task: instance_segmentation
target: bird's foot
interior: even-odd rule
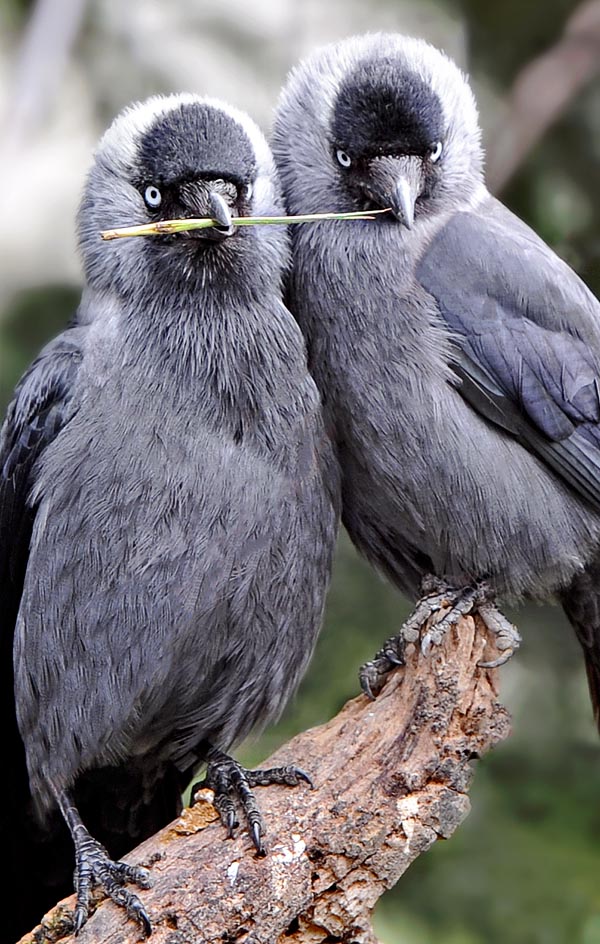
[[[241,806],[251,836],[258,855],[266,855],[262,839],[265,832],[263,819],[253,792],[252,787],[276,784],[296,786],[303,782],[308,783],[312,789],[313,784],[308,774],[300,768],[291,766],[267,769],[247,770],[227,754],[212,747],[207,755],[207,768],[205,778],[192,787],[192,800],[198,789],[209,788],[214,792],[214,804],[228,833],[229,837],[233,837],[235,828],[239,825],[236,813],[236,805]]]
[[[404,653],[407,643],[417,643],[421,637],[421,652],[427,656],[434,645],[439,645],[449,629],[463,617],[474,612],[478,613],[488,630],[495,636],[496,646],[503,654],[497,659],[478,663],[481,667],[490,668],[505,664],[520,644],[520,637],[516,629],[499,611],[493,601],[493,594],[487,584],[482,582],[462,588],[452,587],[437,577],[427,576],[422,583],[423,596],[401,628],[399,634],[388,639],[372,661],[366,663],[361,667],[359,675],[362,690],[369,698],[374,699],[383,686],[386,677],[394,668],[405,664]],[[421,631],[427,623],[426,631]]]
[[[92,888],[98,885],[113,902],[124,909],[141,927],[146,937],[152,930],[150,919],[139,898],[133,893],[122,887],[129,882],[141,888],[149,888],[151,884],[150,875],[146,869],[110,859],[106,849],[92,837],[82,821],[69,790],[57,790],[55,792],[56,800],[71,834],[75,848],[75,879],[76,905],[73,917],[74,932],[78,934],[86,922],[89,916]]]
[[[142,888],[150,887],[150,876],[146,869],[111,860],[103,846],[98,842],[82,827],[75,836],[76,852],[75,887],[77,899],[73,920],[75,933],[79,932],[88,919],[92,886],[98,885],[114,903],[125,909],[128,915],[139,923],[145,935],[149,935],[152,930],[151,922],[138,896],[123,887],[127,883],[133,883]]]
[[[402,627],[398,635],[388,638],[381,649],[376,653],[373,659],[363,664],[359,671],[359,679],[362,691],[366,694],[369,699],[374,700],[383,687],[386,677],[393,669],[405,665],[404,653],[405,641]]]

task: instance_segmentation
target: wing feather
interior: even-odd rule
[[[592,504],[600,506],[600,304],[575,274],[529,228],[493,199],[479,213],[457,213],[436,236],[417,266],[417,278],[426,291],[435,298],[440,312],[450,328],[457,347],[456,371],[463,396],[479,413],[514,436]]]
[[[19,934],[69,890],[72,869],[70,837],[62,824],[54,820],[43,828],[33,820],[25,755],[16,720],[13,669],[13,635],[20,603],[35,512],[28,500],[36,461],[74,412],[73,386],[82,357],[81,342],[83,329],[73,327],[47,346],[26,372],[17,387],[0,434],[0,732],[6,768],[3,780],[4,801],[0,813],[0,844],[11,863],[10,873],[5,880],[5,891],[17,907],[8,922]],[[26,886],[31,894],[22,896]]]
[[[3,619],[16,618],[28,553],[34,514],[28,500],[34,466],[44,449],[55,437],[73,413],[73,386],[83,356],[81,346],[83,329],[74,327],[65,332],[47,346],[29,368],[17,386],[0,434],[0,597],[3,607]]]

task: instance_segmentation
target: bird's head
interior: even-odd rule
[[[291,213],[333,209],[341,211],[390,207],[398,221],[409,229],[417,218],[465,203],[481,182],[483,161],[476,105],[466,78],[448,57],[424,41],[393,34],[373,34],[341,41],[317,52],[294,70],[280,101],[274,135],[274,148]]]
[[[287,258],[287,241],[283,227],[234,227],[232,217],[282,214],[282,200],[271,152],[260,130],[243,112],[215,100],[184,94],[154,97],[126,109],[114,121],[99,143],[83,196],[78,221],[81,248],[87,282],[126,292],[142,281],[161,280],[181,284],[184,280],[201,279],[202,284],[246,265],[278,269]],[[164,220],[209,217],[218,221],[218,227],[165,236],[100,241],[101,230]]]

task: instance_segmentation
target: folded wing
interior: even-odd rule
[[[600,508],[600,304],[580,280],[535,234],[494,199],[478,211],[457,213],[437,235],[418,265],[417,278],[435,300],[456,341],[456,372],[463,397],[483,416],[512,434],[588,501]]]

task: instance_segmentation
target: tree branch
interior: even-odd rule
[[[82,25],[88,0],[37,0],[28,21],[18,54],[4,123],[2,141],[3,149],[9,150],[12,156],[22,146],[24,141],[43,116],[66,66]]]
[[[528,63],[514,81],[509,98],[509,113],[494,132],[488,149],[487,182],[492,193],[501,191],[551,125],[559,118],[576,96],[600,71],[600,0],[585,0],[568,20],[560,40],[545,53]]]
[[[256,859],[247,832],[242,828],[234,841],[225,840],[208,795],[166,829],[140,846],[127,859],[150,867],[154,887],[139,894],[153,921],[152,944],[234,944],[323,944],[336,941],[377,944],[371,925],[372,909],[383,892],[395,884],[410,864],[439,838],[449,838],[468,813],[472,761],[510,733],[507,712],[496,702],[497,671],[478,668],[487,644],[482,624],[467,616],[427,658],[410,645],[405,669],[394,672],[374,704],[361,695],[348,703],[336,717],[324,725],[301,734],[277,751],[265,766],[295,763],[310,771],[317,789],[272,787],[257,790],[268,830],[268,856]],[[140,940],[140,931],[115,905],[103,900],[77,939],[77,944],[131,944]],[[48,914],[40,928],[22,940],[40,944],[75,940],[70,935],[71,898]]]

